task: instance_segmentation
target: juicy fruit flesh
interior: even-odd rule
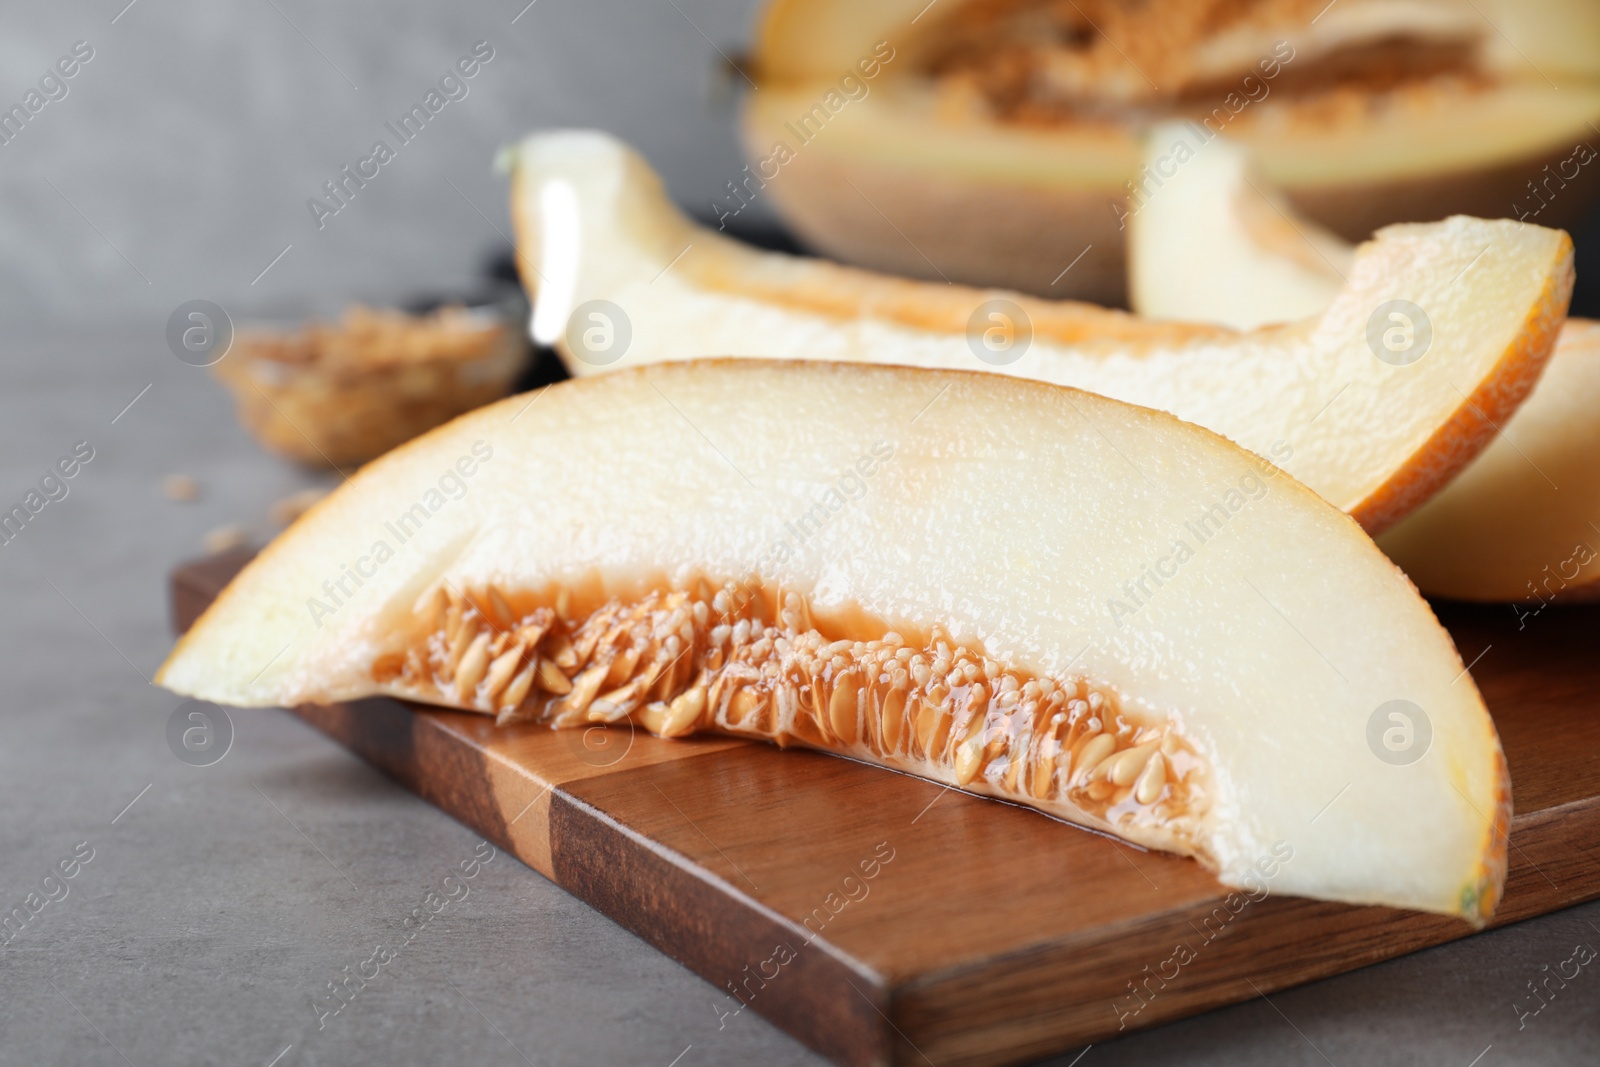
[[[480,615],[524,628],[544,609],[579,626],[610,604],[618,621],[679,592],[690,618],[709,589],[707,649],[720,579],[763,590],[762,624],[794,632],[751,667],[801,666],[837,640],[851,641],[842,674],[886,654],[891,629],[933,666],[943,635],[978,659],[991,709],[1006,699],[986,660],[1017,682],[1096,691],[1131,727],[1137,744],[1168,726],[1203,765],[1197,773],[1162,758],[1175,783],[1203,786],[1203,797],[1145,831],[1135,819],[1106,829],[1159,847],[1185,847],[1157,832],[1191,818],[1194,854],[1208,858],[1225,884],[1243,884],[1278,841],[1296,853],[1272,883],[1280,893],[1426,909],[1483,920],[1503,876],[1505,842],[1494,821],[1510,802],[1493,726],[1448,637],[1409,584],[1346,516],[1223,438],[1165,415],[1088,394],[1000,376],[837,364],[734,360],[654,366],[569,382],[476,411],[372,463],[303,517],[244,570],[182,640],[158,681],[193,698],[250,706],[346,701],[394,691],[447,705],[503,708],[529,663],[507,638],[440,634],[438,587],[473,596]],[[1404,767],[1377,758],[1367,738],[1373,710],[1399,697],[1427,711],[1432,742]],[[983,746],[905,769],[986,791],[1002,763]],[[1056,814],[1095,825],[1095,804],[1058,789]],[[623,706],[608,665],[583,713]],[[671,707],[657,689],[636,720],[669,731]],[[523,633],[543,660],[561,658],[560,637]],[[893,667],[861,682],[869,700],[894,688]],[[646,672],[656,663],[650,637],[626,631]],[[778,591],[798,597],[800,622],[785,627]],[[452,679],[440,690],[433,656],[450,653]],[[842,753],[872,762],[896,763],[841,744]],[[412,691],[399,685],[414,649]],[[830,714],[839,687],[824,685]]]
[[[1425,226],[1392,227],[1360,250],[1344,291],[1322,317],[1248,334],[1189,324],[1154,323],[1089,305],[1018,298],[1014,302],[1032,322],[1031,343],[1000,359],[980,361],[982,331],[971,324],[985,301],[1000,294],[880,276],[816,260],[757,252],[688,223],[670,203],[646,165],[625,146],[604,134],[573,132],[530,136],[518,152],[513,208],[526,275],[541,308],[569,294],[574,306],[601,298],[621,307],[631,321],[631,343],[604,363],[575,356],[569,339],[557,344],[575,376],[633,364],[727,354],[761,358],[849,360],[993,371],[1073,386],[1164,411],[1216,431],[1284,468],[1374,532],[1383,529],[1428,497],[1490,442],[1496,424],[1520,402],[1549,353],[1572,287],[1571,241],[1561,232],[1509,222],[1456,218]],[[1373,313],[1396,299],[1419,305],[1432,320],[1428,357],[1402,368],[1380,360],[1370,340]],[[578,231],[570,256],[534,257],[543,233]],[[573,215],[548,211],[547,188],[569,189]]]
[[[701,580],[694,590],[657,590],[630,602],[614,599],[585,614],[574,609],[570,589],[537,598],[508,596],[493,587],[471,596],[441,584],[423,595],[406,649],[377,659],[372,680],[391,694],[496,714],[500,723],[532,719],[560,727],[631,721],[668,738],[707,731],[795,744],[857,757],[1026,805],[1211,863],[1197,830],[1207,799],[1204,762],[1183,739],[1176,721],[1130,709],[1114,692],[1080,677],[1054,678],[1008,667],[937,632],[913,641],[883,625],[852,624],[864,640],[838,637],[843,628],[818,621],[801,596],[727,582],[716,588]]]

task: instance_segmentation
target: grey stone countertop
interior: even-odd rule
[[[446,907],[344,1011],[320,1028],[314,998],[383,943],[442,876],[475,853],[479,837],[282,711],[235,712],[233,748],[215,765],[198,769],[174,758],[165,731],[178,699],[147,682],[170,646],[165,577],[174,563],[199,554],[204,531],[228,522],[264,523],[268,505],[314,479],[260,452],[236,425],[220,389],[166,351],[161,321],[130,321],[116,329],[76,326],[7,332],[0,404],[0,498],[8,507],[80,440],[95,450],[63,499],[51,502],[0,554],[5,590],[0,653],[11,681],[0,744],[0,900],[7,911],[41,888],[62,861],[93,854],[0,950],[0,1064],[237,1064],[472,1063],[697,1065],[821,1063],[815,1055],[750,1012],[720,1024],[714,988],[505,854],[483,865],[465,898]],[[1088,1067],[1141,1064],[1290,1065],[1431,1064],[1453,1067],[1600,1063],[1600,974],[1588,967],[1535,1016],[1517,1017],[1527,986],[1583,943],[1600,946],[1600,903],[1593,903],[1066,1055],[1053,1062]],[[193,504],[165,499],[161,479],[173,471],[195,476],[205,491]]]

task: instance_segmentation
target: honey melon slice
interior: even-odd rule
[[[1556,350],[1534,390],[1519,410],[1503,424],[1494,442],[1446,488],[1382,536],[1381,546],[1427,594],[1476,601],[1525,601],[1533,612],[1554,599],[1573,601],[1600,598],[1600,417],[1600,322],[1573,319],[1566,322]]]
[[[1521,406],[1503,421],[1490,445],[1449,484],[1380,537],[1380,545],[1427,594],[1476,601],[1527,601],[1521,617],[1558,597],[1568,600],[1600,596],[1600,379],[1600,323],[1568,319],[1540,379]],[[1239,328],[1316,313],[1336,299],[1355,248],[1325,234],[1280,201],[1260,176],[1252,176],[1244,148],[1218,140],[1206,146],[1133,221],[1129,247],[1130,287],[1137,311],[1162,318],[1203,319]],[[1158,156],[1192,133],[1180,125],[1153,132],[1149,152]]]
[[[576,376],[639,363],[723,355],[841,360],[987,370],[1074,386],[1169,412],[1221,433],[1282,467],[1376,533],[1440,488],[1481,449],[1533,385],[1565,314],[1573,279],[1571,242],[1565,233],[1519,223],[1456,218],[1435,225],[1390,227],[1357,252],[1346,286],[1325,313],[1295,324],[1242,334],[1219,327],[1149,322],[1095,306],[893,278],[806,258],[761,252],[690,223],[669,203],[649,166],[624,145],[603,133],[567,132],[531,136],[514,151],[513,214],[525,283],[537,295],[534,334],[556,343]],[[1418,306],[1428,318],[1425,358],[1397,366],[1379,344],[1397,300]]]
[[[1204,863],[1229,885],[1487,919],[1503,885],[1509,788],[1495,729],[1448,636],[1410,585],[1351,520],[1285,475],[1213,433],[1146,409],[1069,389],[993,375],[823,363],[730,360],[658,365],[549,387],[469,414],[375,461],[287,530],[233,581],[162,666],[160,683],[187,696],[236,705],[291,705],[385,694],[562,726],[630,720],[665,736],[711,731],[838,753],[1016,803]]]

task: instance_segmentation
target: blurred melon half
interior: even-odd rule
[[[1138,4],[1106,0],[941,0],[774,0],[761,23],[752,66],[758,89],[747,97],[743,130],[751,165],[712,207],[722,217],[766,199],[805,241],[834,258],[902,274],[1114,303],[1123,299],[1125,219],[1164,179],[1142,166],[1142,135],[1161,120],[1182,119],[1213,136],[1222,133],[1250,147],[1266,177],[1303,213],[1346,239],[1361,239],[1389,222],[1438,219],[1456,213],[1565,225],[1582,213],[1599,185],[1579,146],[1600,136],[1600,6],[1581,0],[1338,0],[1272,0]]]

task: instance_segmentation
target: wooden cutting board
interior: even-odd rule
[[[297,715],[709,981],[730,1011],[751,1009],[837,1062],[849,1064],[1008,1064],[1052,1054],[1465,936],[1467,925],[1443,917],[1269,895],[1255,902],[1230,893],[1193,862],[1140,850],[1018,808],[838,758],[732,739],[667,741],[617,728],[558,732],[529,724],[497,730],[486,717],[378,699],[353,704],[296,709]],[[1509,761],[1515,801],[1507,889],[1495,923],[1513,922],[1600,896],[1600,609],[1551,609],[1519,619],[1510,608],[1440,608],[1492,711]],[[185,629],[249,557],[235,553],[181,567],[172,578],[174,624]]]

